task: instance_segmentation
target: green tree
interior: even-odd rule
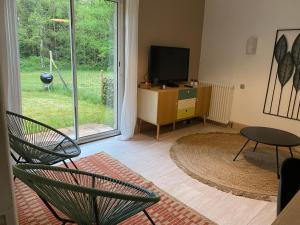
[[[65,0],[17,0],[18,24],[18,28],[20,52],[21,57],[25,58],[34,56],[39,57],[48,57],[50,49],[53,53],[55,59],[64,62],[70,62],[70,30],[68,21],[69,19],[69,1]],[[112,61],[114,46],[114,37],[115,27],[114,14],[116,10],[114,8],[114,3],[104,0],[75,0],[75,11],[76,47],[77,60],[79,64],[89,65],[93,67],[98,67],[105,70],[109,68]],[[52,19],[62,19],[66,22],[57,21]]]

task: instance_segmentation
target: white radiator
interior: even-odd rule
[[[231,111],[233,98],[234,86],[232,85],[216,83],[214,82],[200,81],[200,85],[208,85],[212,86],[212,90],[211,97],[210,107],[208,119],[217,122],[224,124],[228,124],[230,121]]]

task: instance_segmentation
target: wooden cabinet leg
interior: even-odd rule
[[[142,119],[139,119],[138,132],[139,134],[141,131],[142,123]]]
[[[203,118],[203,122],[205,126],[206,124],[206,114],[204,114]]]
[[[160,126],[161,125],[157,125],[157,130],[156,139],[159,140]]]
[[[175,130],[176,126],[176,122],[173,122],[173,130]]]

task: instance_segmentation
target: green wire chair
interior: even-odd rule
[[[27,117],[12,112],[6,111],[7,118],[10,147],[20,156],[16,157],[11,151],[11,155],[17,164],[20,163],[29,163],[51,165],[55,164],[59,162],[63,162],[66,167],[68,167],[65,160],[70,160],[74,167],[77,168],[71,158],[78,156],[81,152],[79,146],[70,138],[61,132],[47,125]]]
[[[146,211],[146,208],[158,202],[161,198],[154,193],[139,186],[104,176],[72,169],[44,165],[30,164],[20,164],[13,167],[14,175],[21,180],[38,194],[54,212],[52,205],[70,219],[57,218],[64,224],[69,223],[76,223],[80,225],[114,225],[142,211],[143,211],[152,224],[155,224]]]

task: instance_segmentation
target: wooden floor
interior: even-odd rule
[[[224,131],[237,132],[229,128],[222,128],[210,125],[195,124],[197,125],[188,125],[183,128],[180,128],[174,131],[167,127],[167,131],[162,131],[160,141],[154,140],[154,132],[149,132],[137,135],[130,141],[121,141],[116,137],[82,145],[82,157],[96,153],[103,150],[147,179],[153,182],[160,188],[208,218],[221,225],[267,225],[272,223],[276,215],[276,206],[275,202],[268,202],[256,200],[235,196],[229,193],[225,193],[201,183],[182,172],[171,159],[169,155],[169,150],[171,146],[179,137],[196,132],[203,132]]]

